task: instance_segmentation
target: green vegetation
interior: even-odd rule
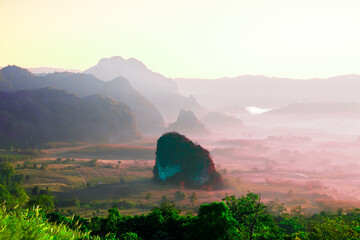
[[[52,239],[57,240],[64,239],[68,240],[83,239],[97,239],[97,237],[90,236],[89,232],[85,232],[81,231],[79,225],[74,225],[71,230],[68,226],[62,224],[58,224],[50,223],[46,220],[46,216],[37,208],[29,209],[16,209],[13,211],[6,211],[6,207],[0,207],[0,239],[35,239],[33,240]]]
[[[301,207],[295,207],[289,212],[285,212],[275,215],[269,214],[282,205],[278,203],[263,204],[260,200],[260,195],[251,193],[238,197],[225,195],[224,202],[214,202],[201,205],[197,215],[189,214],[182,214],[183,210],[163,196],[160,206],[156,207],[123,201],[113,202],[106,217],[96,216],[99,212],[90,219],[74,215],[67,217],[57,212],[52,212],[50,208],[46,208],[52,200],[47,191],[39,188],[32,188],[32,198],[28,203],[27,208],[16,207],[12,209],[8,209],[4,206],[0,208],[0,239],[126,239],[141,239],[145,240],[160,239],[196,239],[201,240],[252,239],[263,240],[267,239],[300,240],[335,239],[360,239],[360,209],[353,209],[345,213],[340,209],[336,213],[324,212],[310,216],[303,216]],[[146,214],[132,216],[120,214],[119,209],[126,209],[135,207],[151,207],[152,211]],[[61,204],[86,205],[90,207],[99,207],[103,202],[81,202],[76,199],[71,202]],[[34,207],[35,204],[43,205],[44,209],[40,211],[38,207]],[[57,207],[61,206],[59,201]],[[68,213],[73,214],[69,209]]]
[[[203,240],[214,239],[279,239],[288,240],[347,239],[360,239],[360,209],[354,209],[345,214],[340,211],[336,213],[324,212],[307,217],[301,214],[298,208],[290,213],[284,213],[277,216],[270,215],[267,211],[269,207],[259,201],[260,195],[249,193],[238,198],[234,196],[225,196],[225,202],[215,202],[201,205],[197,215],[181,214],[182,210],[173,203],[164,200],[159,207],[155,207],[149,214],[131,216],[121,215],[117,207],[109,208],[107,217],[100,217],[96,216],[90,219],[78,217],[72,218],[67,218],[58,213],[47,214],[48,220],[52,222],[63,223],[73,227],[75,222],[80,222],[84,231],[91,231],[91,235],[103,238],[111,236],[115,239],[195,239]],[[130,238],[122,238],[126,236]]]
[[[75,150],[71,150],[57,155],[62,157],[85,158],[95,158],[112,160],[123,159],[129,159],[134,160],[139,159],[144,160],[155,159],[155,150],[153,147],[139,146],[116,145],[106,144],[95,145]]]
[[[44,155],[40,150],[36,149],[15,149],[11,146],[6,150],[4,149],[0,150],[0,162],[10,162],[23,161],[32,159],[36,157],[39,157]]]
[[[186,193],[180,191],[176,191],[175,193],[175,197],[176,201],[180,201],[184,200],[187,196]]]
[[[120,164],[117,160],[105,162],[96,158],[84,159],[61,158],[39,159],[32,157],[23,157],[25,153],[21,151],[14,162],[0,162],[0,202],[2,203],[0,219],[0,239],[140,239],[144,240],[163,239],[233,239],[258,240],[262,239],[304,240],[327,239],[360,239],[360,208],[346,211],[339,209],[336,213],[326,212],[312,215],[299,205],[300,201],[285,206],[279,199],[265,203],[261,202],[260,194],[250,193],[242,196],[225,195],[222,202],[206,201],[212,196],[221,199],[224,195],[219,192],[193,191],[186,190],[183,184],[179,184],[179,190],[175,189],[171,194],[163,195],[169,188],[151,182],[151,169],[146,166],[144,161],[124,161]],[[55,191],[54,184],[67,183],[68,187]],[[18,151],[13,149],[2,152],[15,156]],[[296,194],[292,191],[288,193],[290,199],[295,199]],[[102,196],[101,201],[93,196]],[[141,183],[141,178],[148,179]],[[26,187],[27,193],[21,185]],[[176,206],[172,201],[176,200]],[[53,228],[52,232],[48,229]]]
[[[8,162],[2,162],[0,165],[0,202],[5,202],[7,208],[13,209],[17,206],[22,206],[26,203],[29,198],[24,189],[20,185],[23,179],[23,175],[15,175],[15,171],[12,165]]]

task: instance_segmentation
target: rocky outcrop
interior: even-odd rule
[[[221,175],[216,171],[214,163],[210,156],[209,151],[194,143],[183,135],[175,132],[169,132],[171,133],[166,133],[159,138],[157,142],[156,157],[156,163],[153,170],[154,178],[157,182],[179,184],[180,182],[184,182],[186,187],[187,186],[202,188],[209,188],[218,189],[223,187],[223,181]]]
[[[186,134],[195,135],[206,135],[210,133],[208,129],[201,123],[192,111],[187,111],[183,109],[182,108],[177,119],[174,123],[170,123],[168,127],[168,131],[174,131]]]

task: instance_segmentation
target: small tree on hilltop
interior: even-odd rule
[[[198,199],[197,195],[194,191],[191,196],[189,198],[192,205],[193,206],[194,206],[196,201],[198,200]]]
[[[95,158],[89,161],[89,165],[90,167],[94,167],[98,166],[98,159]]]
[[[147,200],[149,200],[151,197],[151,193],[146,193],[145,197],[143,197]]]
[[[161,200],[161,204],[169,203],[169,201],[167,197],[165,196],[167,195],[163,195]]]
[[[186,193],[180,191],[176,191],[175,193],[175,197],[176,201],[180,201],[184,200],[187,196]]]

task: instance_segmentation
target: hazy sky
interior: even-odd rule
[[[134,57],[145,63],[150,69],[169,77],[188,77],[211,78],[249,74],[258,74],[271,76],[300,78],[323,77],[344,74],[360,73],[360,0],[340,0],[336,1],[326,0],[216,0],[47,0],[0,0],[0,66],[14,64],[25,67],[33,67],[48,66],[53,67],[85,69],[97,63],[100,58],[115,56]]]

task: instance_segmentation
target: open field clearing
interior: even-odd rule
[[[201,203],[219,201],[227,194],[241,195],[250,191],[260,193],[262,200],[266,202],[273,200],[284,203],[288,209],[300,205],[305,209],[305,213],[309,214],[323,210],[335,210],[339,208],[359,207],[360,190],[360,166],[357,162],[356,156],[360,156],[360,146],[358,142],[342,141],[344,142],[316,141],[306,137],[288,136],[284,137],[269,137],[261,139],[220,139],[216,140],[198,139],[202,146],[209,149],[217,168],[229,186],[225,189],[220,191],[208,191],[184,188],[178,186],[157,184],[152,179],[155,154],[154,142],[135,145],[87,145],[71,147],[49,149],[45,150],[48,156],[39,158],[31,159],[31,163],[36,165],[36,170],[30,167],[17,169],[25,176],[24,186],[28,189],[38,186],[42,188],[48,187],[61,202],[72,198],[80,202],[79,206],[64,206],[63,209],[82,214],[91,214],[98,209],[98,214],[110,207],[112,202],[123,201],[135,204],[120,210],[128,213],[135,214],[148,211],[154,206],[159,204],[164,195],[170,200],[175,201],[175,192],[180,190],[187,194],[187,199],[176,203],[185,209],[193,210]],[[188,197],[195,191],[198,198],[193,208]],[[102,203],[92,207],[83,207],[94,201]],[[13,166],[24,165],[25,161],[16,161]],[[152,197],[144,199],[148,192]]]

